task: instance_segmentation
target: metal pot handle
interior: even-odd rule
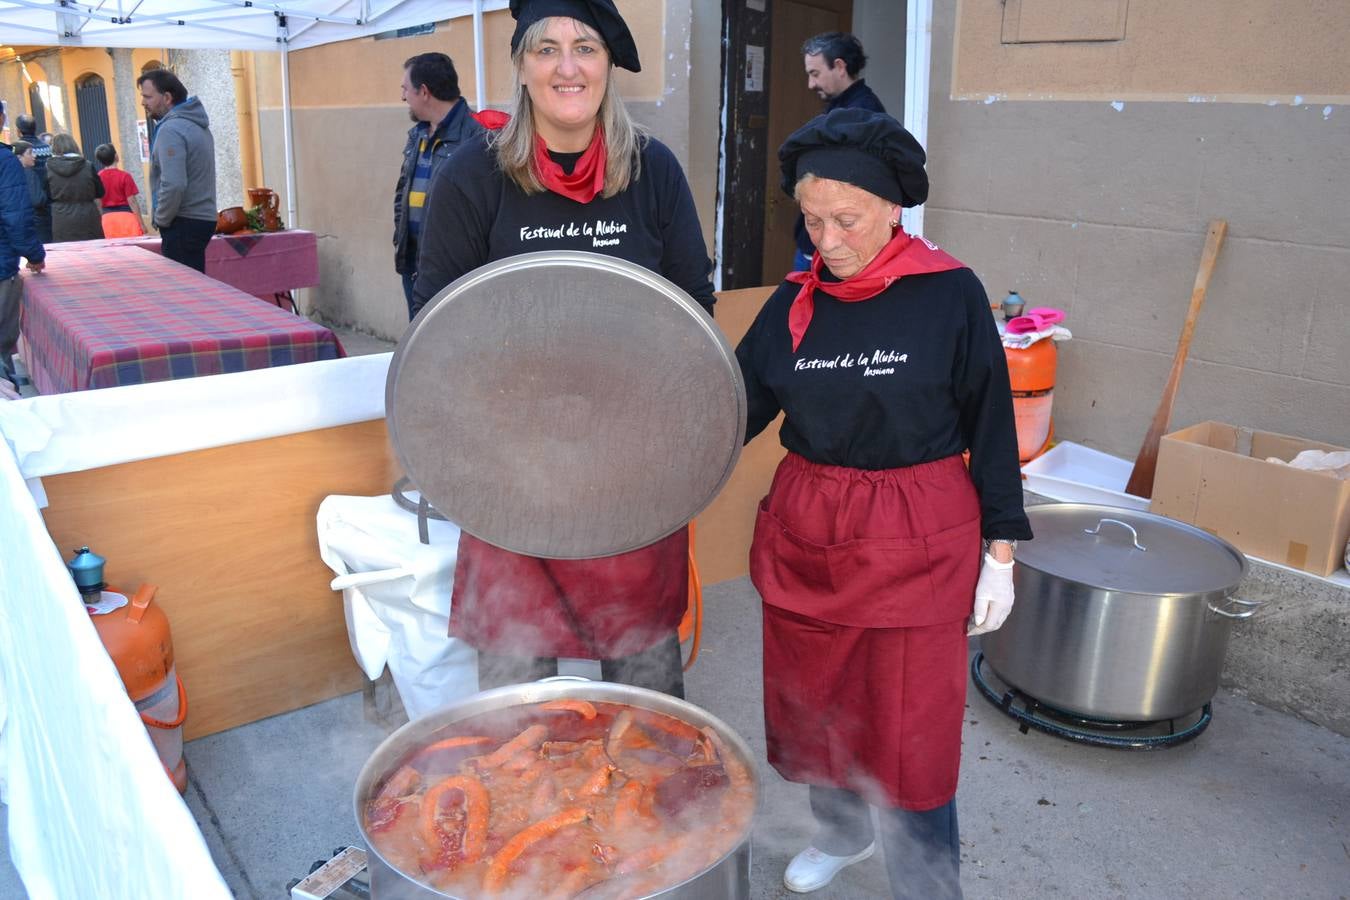
[[[1239,612],[1234,612],[1215,606],[1213,602],[1206,602],[1209,610],[1225,618],[1241,620],[1250,618],[1255,615],[1259,606],[1263,605],[1264,601],[1256,601],[1246,600],[1234,597],[1226,598],[1225,603],[1236,604],[1249,608]]]
[[[1123,521],[1112,518],[1101,518],[1094,529],[1084,529],[1084,533],[1092,535],[1099,534],[1101,526],[1108,523],[1118,525],[1128,530],[1132,537],[1134,547],[1141,551],[1146,551],[1145,547],[1139,543],[1137,532],[1134,527]]]

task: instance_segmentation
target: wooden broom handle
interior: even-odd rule
[[[1185,321],[1179,338],[1170,373],[1150,426],[1142,444],[1126,487],[1126,492],[1139,497],[1151,498],[1155,476],[1160,439],[1169,428],[1171,415],[1182,372],[1198,318],[1217,259],[1227,231],[1227,220],[1215,219],[1210,222]]]

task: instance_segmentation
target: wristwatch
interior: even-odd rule
[[[990,545],[994,543],[1003,543],[1009,545],[1010,549],[1015,553],[1019,541],[1011,539],[988,539],[984,541],[984,549],[987,553],[990,549]]]

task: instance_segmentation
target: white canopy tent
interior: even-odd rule
[[[282,53],[284,141],[289,222],[297,222],[288,52],[388,31],[467,16],[473,17],[475,58],[476,108],[483,109],[485,73],[483,62],[482,13],[507,8],[508,0],[285,0],[273,3],[256,0],[99,0],[93,3],[70,0],[0,0],[0,44],[116,48],[220,49],[231,50],[276,51]]]

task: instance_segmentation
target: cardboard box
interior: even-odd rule
[[[1228,541],[1247,554],[1325,576],[1343,566],[1347,540],[1350,536],[1350,482],[1325,473],[1302,470],[1266,460],[1272,456],[1287,462],[1306,449],[1338,451],[1344,448],[1274,433],[1255,431],[1210,421],[1165,435],[1161,440],[1150,511],[1189,523]]]

